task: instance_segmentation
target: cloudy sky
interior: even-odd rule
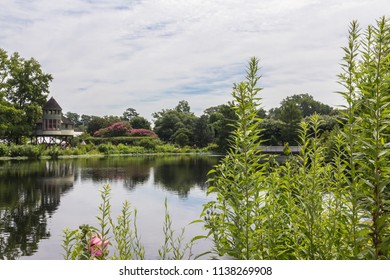
[[[343,55],[341,47],[346,45],[348,25],[352,20],[357,19],[363,28],[390,11],[389,0],[174,0],[0,0],[0,47],[9,53],[18,52],[25,58],[33,57],[41,63],[43,71],[54,75],[50,94],[59,102],[65,112],[69,111],[91,115],[120,115],[129,107],[135,108],[142,116],[152,120],[151,114],[165,108],[174,108],[180,100],[187,100],[195,113],[200,116],[204,109],[231,101],[232,83],[243,81],[248,59],[254,55],[260,59],[262,78],[259,85],[265,89],[261,93],[265,109],[279,106],[280,101],[291,94],[310,93],[315,99],[333,106],[341,104],[343,100],[335,93],[339,88],[336,76],[340,71],[339,64]]]

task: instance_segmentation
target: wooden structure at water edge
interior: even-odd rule
[[[43,118],[36,123],[36,128],[33,134],[36,144],[46,144],[47,146],[52,145],[68,146],[74,135],[74,124],[67,118],[62,114],[62,109],[55,99],[52,96],[42,108],[43,114]]]

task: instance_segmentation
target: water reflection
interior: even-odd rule
[[[183,198],[187,197],[190,190],[195,185],[204,191],[206,187],[207,174],[210,169],[214,159],[208,158],[193,158],[189,160],[184,158],[174,159],[163,161],[156,165],[154,176],[156,185],[176,194]]]
[[[218,158],[212,157],[196,157],[174,156],[167,157],[157,156],[144,157],[117,158],[85,159],[80,161],[79,166],[81,169],[81,180],[90,180],[100,184],[122,181],[124,182],[124,186],[131,190],[140,185],[148,181],[152,174],[156,185],[183,198],[186,198],[190,189],[197,186],[203,190],[206,188],[207,174],[210,169],[216,162]]]
[[[91,183],[98,188],[107,183],[118,185],[122,185],[125,190],[133,192],[147,184],[183,199],[192,200],[188,198],[191,189],[198,188],[204,191],[206,187],[207,173],[218,159],[214,157],[189,157],[177,156],[165,157],[152,156],[148,157],[118,157],[81,159],[73,160],[43,161],[0,162],[0,259],[16,259],[25,256],[30,256],[39,251],[38,244],[41,240],[51,240],[53,231],[56,235],[63,230],[63,223],[53,221],[53,217],[60,214],[63,220],[67,213],[66,207],[60,207],[61,200],[66,193],[79,193],[73,191]],[[86,208],[75,204],[74,207],[79,207],[81,212]],[[97,213],[84,213],[93,218]],[[89,201],[97,206],[98,202]],[[58,246],[60,251],[60,242],[56,242]],[[56,224],[61,229],[54,228]]]
[[[90,180],[101,185],[105,183],[109,183],[123,181],[125,186],[129,189],[132,189],[148,180],[150,176],[150,171],[158,159],[154,157],[109,157],[111,158],[89,159],[79,160],[79,167],[81,171],[80,176],[81,180],[85,181]]]
[[[34,162],[4,162],[0,167],[0,259],[15,259],[21,256],[28,256],[32,254],[37,250],[38,242],[42,239],[50,237],[50,233],[47,227],[47,220],[57,209],[60,202],[60,196],[72,188],[74,180],[74,162],[40,161]]]

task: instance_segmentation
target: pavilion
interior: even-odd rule
[[[36,140],[37,145],[40,143],[48,145],[58,145],[65,146],[70,145],[70,142],[74,136],[74,124],[67,118],[62,114],[62,109],[55,99],[52,96],[42,108],[43,114],[43,118],[36,123],[36,128],[33,134]]]

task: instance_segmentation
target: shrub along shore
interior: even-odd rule
[[[217,146],[213,144],[203,148],[192,147],[188,146],[182,147],[170,144],[165,144],[157,139],[140,139],[137,145],[118,143],[118,141],[114,144],[111,142],[102,143],[97,145],[91,142],[87,144],[84,142],[75,146],[63,148],[57,145],[53,145],[48,147],[42,144],[36,145],[31,144],[17,145],[13,144],[9,145],[5,144],[0,144],[0,160],[23,159],[54,159],[63,158],[86,157],[122,156],[139,155],[164,154],[196,154],[215,153]]]

